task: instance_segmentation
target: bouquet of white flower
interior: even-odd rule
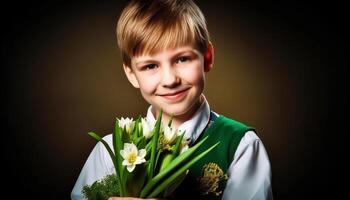
[[[146,198],[163,197],[169,196],[184,179],[190,167],[218,145],[217,143],[205,151],[198,153],[194,156],[197,149],[209,138],[205,138],[195,145],[191,147],[188,146],[188,140],[184,138],[184,132],[177,130],[171,126],[172,120],[166,125],[161,123],[162,111],[156,120],[155,124],[151,124],[147,119],[139,117],[137,120],[126,118],[117,119],[113,134],[113,148],[97,134],[93,132],[87,133],[93,138],[103,143],[109,153],[114,165],[116,173],[115,175],[107,175],[104,179],[97,181],[91,185],[86,185],[83,189],[83,193],[87,199],[106,199],[111,196],[126,196]]]

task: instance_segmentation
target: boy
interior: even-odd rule
[[[205,75],[213,68],[214,50],[209,38],[204,16],[192,0],[136,0],[130,2],[120,16],[117,27],[117,33],[118,45],[122,53],[124,71],[128,79],[133,86],[139,89],[143,97],[150,105],[147,114],[147,119],[154,122],[161,108],[163,111],[163,122],[167,123],[173,114],[173,124],[176,128],[184,130],[192,145],[207,135],[210,135],[210,141],[203,148],[208,147],[220,140],[220,145],[206,157],[192,167],[184,182],[180,185],[174,195],[175,199],[189,198],[198,199],[237,199],[241,200],[250,199],[272,199],[270,178],[271,174],[269,159],[262,143],[252,128],[211,111],[208,103],[203,94]],[[98,143],[90,155],[83,168],[72,192],[72,199],[82,199],[81,189],[85,185],[100,179],[106,175],[114,172],[113,165],[103,145]],[[111,134],[103,138],[111,144]]]

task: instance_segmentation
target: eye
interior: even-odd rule
[[[158,66],[155,64],[150,64],[143,66],[143,68],[141,69],[146,70],[152,70],[156,68]]]
[[[176,61],[176,63],[181,64],[179,63],[183,63],[189,61],[189,57],[183,56],[181,57],[179,57]]]

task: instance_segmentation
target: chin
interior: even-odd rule
[[[169,106],[164,106],[163,110],[166,114],[175,116],[180,116],[188,113],[191,109],[191,105],[169,105],[171,106],[167,105]]]
[[[191,112],[195,112],[196,110],[197,109],[193,109],[196,105],[200,105],[195,103],[197,102],[192,98],[188,98],[192,95],[189,95],[187,98],[180,102],[176,103],[173,104],[161,101],[155,101],[160,99],[154,99],[153,101],[149,101],[150,104],[152,105],[156,105],[157,109],[163,109],[163,113],[169,116],[173,115],[174,117],[177,116],[181,116],[188,115],[190,111]]]

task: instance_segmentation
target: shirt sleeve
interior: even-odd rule
[[[248,131],[241,140],[240,144],[239,144],[235,153],[234,158],[228,170],[228,176],[229,176],[225,190],[224,189],[223,200],[231,200],[235,199],[246,200],[273,200],[271,182],[271,168],[268,156],[264,146],[263,146],[262,142],[258,137],[253,131]]]
[[[113,173],[114,169],[113,164],[109,155],[106,149],[102,143],[98,142],[90,154],[82,169],[73,189],[71,193],[71,200],[81,200],[85,199],[82,193],[82,188],[86,185],[90,185],[96,181],[101,179],[107,175]],[[112,142],[112,135],[108,135],[103,138],[110,146]]]

